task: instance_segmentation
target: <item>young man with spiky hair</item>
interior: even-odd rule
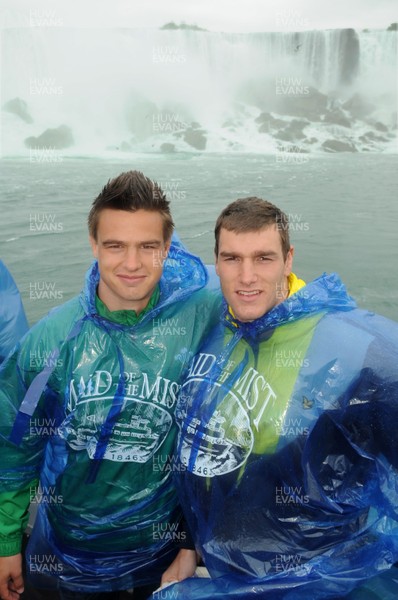
[[[392,566],[398,559],[398,462],[397,439],[398,403],[398,324],[377,315],[358,309],[336,273],[322,276],[307,285],[292,273],[293,249],[290,243],[287,217],[279,208],[256,197],[237,200],[223,210],[216,224],[216,267],[225,301],[222,318],[191,363],[186,381],[181,388],[176,413],[180,426],[177,455],[182,468],[176,471],[182,506],[195,542],[213,579],[205,580],[189,579],[168,592],[192,600],[211,600],[228,597],[240,600],[263,598],[309,600],[369,598],[392,599],[398,597],[398,569]],[[164,575],[164,580],[181,580],[179,556]]]
[[[0,590],[2,600],[16,600],[23,589],[20,551],[29,500],[36,497],[36,485],[40,483],[38,514],[26,553],[28,578],[36,588],[57,588],[62,599],[117,598],[117,591],[134,588],[134,600],[147,597],[158,584],[162,573],[176,554],[180,513],[172,478],[172,450],[176,432],[174,411],[181,378],[192,356],[214,324],[218,309],[217,297],[203,290],[208,276],[201,261],[172,240],[173,225],[169,205],[160,187],[138,171],[129,171],[108,182],[93,204],[88,219],[90,241],[96,260],[88,272],[83,292],[51,313],[33,327],[5,364],[0,376],[0,443],[2,459],[0,473]]]

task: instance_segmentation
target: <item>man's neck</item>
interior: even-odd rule
[[[141,321],[145,314],[146,314],[158,304],[160,296],[159,286],[156,286],[146,306],[142,309],[138,311],[131,309],[123,309],[111,310],[97,293],[96,298],[96,308],[99,315],[111,321],[119,324],[132,326]]]

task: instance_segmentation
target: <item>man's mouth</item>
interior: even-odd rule
[[[143,275],[139,275],[129,276],[131,275],[118,274],[117,277],[122,280],[128,282],[137,282],[142,280],[146,277]]]
[[[259,290],[255,290],[249,291],[248,291],[241,290],[237,291],[237,294],[244,297],[250,297],[259,295],[261,293]]]

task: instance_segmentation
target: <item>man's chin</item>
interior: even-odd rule
[[[256,310],[255,309],[249,310],[240,310],[238,309],[236,310],[232,307],[233,314],[235,315],[235,318],[241,322],[251,322],[261,317],[266,313],[260,309]]]

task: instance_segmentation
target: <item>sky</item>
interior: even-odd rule
[[[397,19],[397,0],[140,0],[2,0],[1,27],[13,27],[35,25],[53,25],[69,27],[112,27],[157,28],[170,21],[192,23],[213,31],[249,32],[254,31],[296,31],[312,29],[330,29],[351,27],[357,29],[369,28],[374,29],[384,29]]]

